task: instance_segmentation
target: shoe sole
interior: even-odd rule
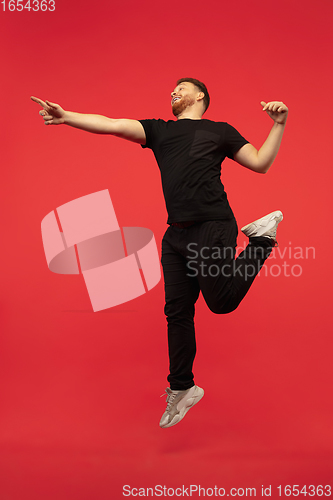
[[[246,236],[250,236],[246,233],[248,233],[251,227],[252,226],[257,224],[260,220],[271,217],[271,218],[267,220],[267,225],[261,227],[264,230],[262,234],[258,234],[255,236],[261,236],[265,234],[265,232],[269,231],[274,227],[276,223],[280,223],[283,219],[283,215],[281,211],[275,211],[257,220],[252,222],[241,228],[241,230]],[[256,226],[255,227],[255,229],[259,229]]]
[[[175,425],[181,421],[185,416],[187,412],[201,400],[204,395],[204,390],[200,388],[202,392],[201,396],[196,396],[188,399],[188,400],[186,404],[168,425],[160,427],[163,428],[168,428]]]

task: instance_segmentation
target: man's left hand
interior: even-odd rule
[[[276,101],[272,101],[267,103],[263,101],[261,101],[261,105],[263,106],[263,111],[266,111],[269,116],[277,123],[281,124],[285,124],[287,119],[288,113],[288,109],[286,105],[282,102]]]

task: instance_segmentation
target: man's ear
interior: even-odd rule
[[[204,99],[205,95],[203,92],[199,92],[197,95],[197,101],[202,101],[200,100]]]

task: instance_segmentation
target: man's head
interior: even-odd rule
[[[196,79],[190,78],[182,78],[177,81],[177,86],[171,94],[172,98],[171,102],[173,114],[176,116],[178,116],[188,107],[195,105],[200,108],[203,114],[207,109],[210,103],[210,99],[208,91],[205,84]]]

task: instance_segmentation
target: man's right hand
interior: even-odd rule
[[[39,111],[39,113],[43,118],[45,125],[56,125],[64,123],[65,111],[57,104],[46,101],[45,102],[38,98],[32,96],[31,99],[35,102],[42,106],[43,110]]]
[[[44,108],[39,113],[43,118],[46,125],[54,125],[63,124],[89,132],[99,134],[110,134],[142,145],[146,144],[146,137],[143,125],[138,120],[122,119],[114,119],[106,117],[102,115],[77,113],[78,112],[66,111],[57,104],[46,101],[45,102],[40,99],[35,97],[30,98]]]

